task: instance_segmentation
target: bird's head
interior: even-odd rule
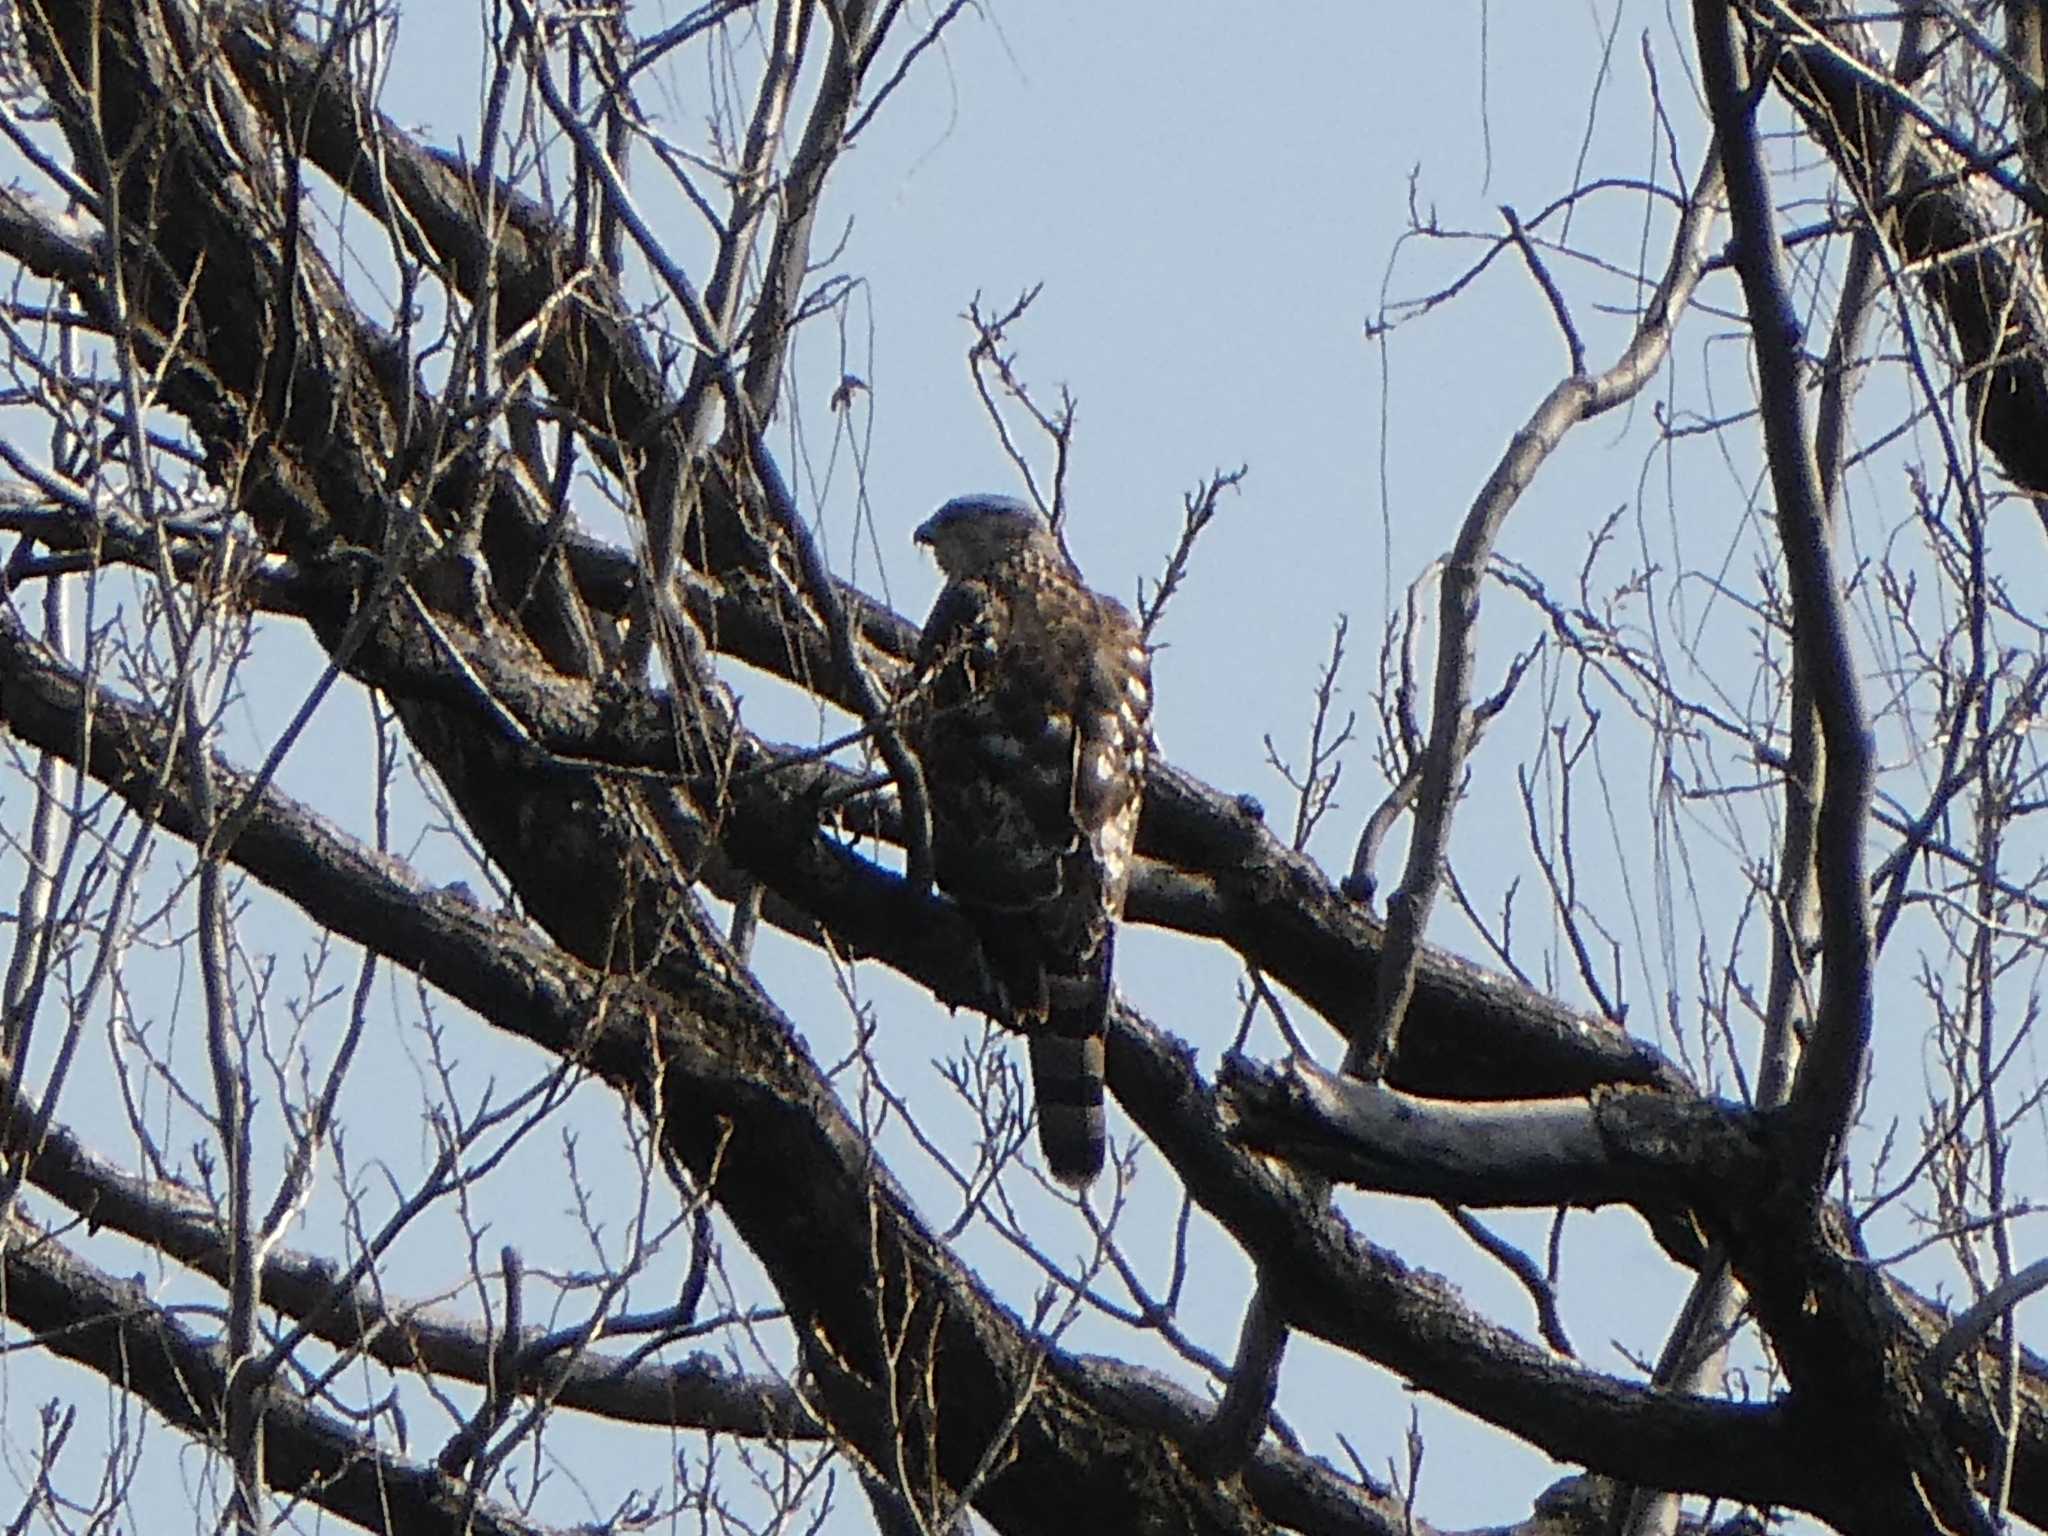
[[[915,541],[930,547],[942,571],[950,579],[964,579],[983,574],[1005,561],[1034,549],[1057,561],[1062,559],[1046,518],[1031,505],[1014,497],[982,493],[954,498],[943,505],[915,531]]]

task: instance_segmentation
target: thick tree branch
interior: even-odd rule
[[[966,1483],[1025,1379],[1037,1380],[1025,1412],[1013,1427],[1005,1470],[985,1482],[978,1507],[999,1523],[1041,1529],[1074,1499],[1141,1525],[1164,1487],[1193,1530],[1240,1531],[1258,1527],[1234,1494],[1192,1477],[1170,1447],[1101,1416],[1036,1367],[1043,1350],[920,1223],[783,1019],[748,981],[672,951],[642,980],[606,975],[569,958],[532,931],[409,879],[400,867],[331,832],[302,808],[269,789],[255,797],[232,859],[322,923],[375,949],[512,1032],[587,1066],[641,1106],[676,1157],[710,1188],[783,1295],[799,1338],[829,1347],[807,1350],[832,1427],[880,1466],[899,1457],[885,1396],[911,1383],[876,1355],[878,1311],[931,1341],[930,1359],[908,1362],[954,1433],[938,1447],[944,1481]],[[0,719],[19,736],[74,751],[83,710],[79,680],[41,654],[13,622],[0,619]],[[103,693],[92,711],[91,771],[121,793],[152,798],[161,825],[184,836],[198,827],[175,784],[156,802],[151,764],[168,746],[163,730],[142,711]],[[217,764],[223,794],[239,793],[246,780]]]
[[[132,1282],[117,1280],[85,1262],[16,1216],[0,1239],[5,1284],[0,1299],[7,1316],[38,1335],[43,1346],[143,1399],[162,1419],[203,1443],[219,1443],[225,1413],[228,1372],[219,1346],[193,1333]],[[538,1536],[542,1528],[491,1501],[476,1499],[462,1483],[432,1467],[393,1457],[370,1437],[314,1407],[298,1394],[273,1381],[265,1391],[261,1426],[266,1474],[272,1489],[300,1497],[369,1531]]]
[[[918,1273],[917,1289],[949,1338],[941,1387],[1005,1363],[1020,1369],[1028,1346],[964,1271],[921,1232],[800,1050],[762,1038],[773,1011],[747,987],[664,962],[648,983],[589,972],[523,927],[481,912],[457,896],[425,888],[270,789],[258,797],[232,858],[321,923],[374,948],[510,1030],[580,1060],[644,1104],[656,1077],[665,1086],[656,1115],[688,1165],[718,1168],[714,1193],[778,1282],[797,1324],[858,1330],[865,1296],[893,1294],[889,1280],[869,1270],[870,1212]],[[1644,1481],[1761,1499],[1763,1486],[1809,1488],[1802,1507],[1829,1508],[1822,1471],[1779,1411],[1666,1397],[1566,1363],[1471,1314],[1451,1292],[1356,1238],[1346,1225],[1236,1145],[1181,1049],[1121,1009],[1110,1041],[1110,1078],[1132,1114],[1189,1179],[1197,1197],[1263,1259],[1283,1264],[1289,1322],[1380,1361],[1563,1457]],[[22,738],[61,754],[75,746],[79,683],[11,626],[0,623],[0,721]],[[94,705],[91,771],[119,793],[149,795],[164,735],[142,710],[103,693]],[[1075,1411],[1053,1371],[1019,1429],[1017,1472],[992,1483],[993,1510],[1031,1508],[1033,1477],[1088,1478],[1090,1465],[1041,1436]],[[859,1440],[881,1432],[847,1378],[834,1374],[835,1428]],[[1098,1422],[1071,1432],[1099,1438],[1101,1475],[1116,1480],[1133,1449],[1128,1428]],[[168,831],[189,834],[193,820],[173,788],[156,812]],[[987,1382],[959,1400],[962,1419],[989,1396]],[[239,776],[218,764],[224,794],[238,791]],[[649,1053],[649,1020],[661,1044]],[[1142,1496],[1127,1487],[1111,1503]],[[1056,1458],[1034,1473],[1038,1453]]]
[[[547,1334],[536,1327],[522,1335],[514,1350],[528,1357],[517,1391],[543,1390],[558,1404],[622,1422],[658,1424],[755,1437],[818,1438],[824,1431],[788,1384],[773,1378],[744,1376],[696,1359],[673,1365],[641,1363],[596,1351],[535,1353]],[[483,1386],[493,1380],[493,1353],[506,1345],[473,1321],[431,1305],[394,1299],[385,1287],[366,1281],[344,1289],[333,1261],[274,1247],[263,1261],[264,1304],[308,1325],[312,1334],[339,1348],[362,1353],[396,1370],[422,1370]],[[32,1156],[27,1180],[99,1228],[121,1232],[223,1284],[228,1276],[227,1232],[214,1208],[192,1191],[129,1174],[93,1154],[65,1128],[52,1127]]]
[[[1414,987],[1417,960],[1448,850],[1451,824],[1472,738],[1471,676],[1476,645],[1480,585],[1500,531],[1523,491],[1571,429],[1635,398],[1661,366],[1702,272],[1718,209],[1721,167],[1712,159],[1700,170],[1673,237],[1665,271],[1619,358],[1597,376],[1574,372],[1555,385],[1511,442],[1469,508],[1441,576],[1440,630],[1429,739],[1422,756],[1422,778],[1404,874],[1389,902],[1386,947],[1376,967],[1370,1030],[1347,1057],[1346,1070],[1374,1079],[1384,1075],[1394,1055]]]
[[[1861,1090],[1873,1008],[1873,949],[1863,847],[1871,799],[1873,752],[1808,421],[1798,341],[1803,331],[1784,281],[1782,249],[1759,151],[1746,73],[1739,67],[1732,9],[1718,0],[1699,0],[1694,9],[1703,75],[1726,176],[1736,241],[1735,259],[1745,293],[1756,355],[1765,442],[1791,593],[1793,638],[1821,725],[1824,767],[1815,849],[1823,959],[1820,1001],[1813,1034],[1793,1085],[1791,1108],[1806,1129],[1802,1168],[1816,1189],[1830,1170]]]
[[[543,209],[408,141],[370,114],[329,60],[311,67],[253,11],[234,13],[224,34],[143,35],[112,5],[93,36],[78,8],[45,8],[44,69],[100,49],[107,97],[89,102],[53,83],[60,113],[102,128],[124,183],[107,207],[176,209],[146,250],[129,241],[135,342],[204,446],[215,482],[268,542],[266,600],[295,603],[330,649],[366,613],[350,669],[391,691],[414,741],[549,937],[454,910],[404,877],[291,821],[289,803],[258,795],[238,859],[338,928],[401,958],[499,1023],[591,1064],[644,1107],[672,1152],[713,1187],[785,1297],[834,1431],[884,1466],[899,1426],[942,1406],[950,1444],[931,1445],[928,1488],[972,1486],[998,1448],[1017,1459],[982,1486],[981,1508],[1016,1528],[1048,1521],[1050,1487],[1136,1522],[1185,1505],[1210,1529],[1253,1529],[1277,1507],[1246,1474],[1253,1505],[1188,1473],[1179,1449],[1084,1392],[1074,1362],[1039,1349],[909,1211],[783,1020],[695,905],[687,883],[701,861],[768,888],[770,918],[886,960],[945,998],[972,1002],[979,983],[953,913],[817,830],[848,776],[742,736],[713,705],[706,715],[731,752],[720,772],[679,776],[674,711],[640,689],[592,684],[569,640],[581,607],[631,617],[631,561],[560,537],[555,508],[452,409],[416,390],[412,358],[362,321],[312,251],[280,265],[272,225],[292,197],[196,101],[239,108],[217,42],[291,153],[300,145],[510,335],[530,344],[537,377],[614,476],[632,481],[642,432],[679,404],[633,313]],[[1851,1486],[1870,1420],[1936,1336],[1813,1206],[1813,1181],[1778,1177],[1784,1145],[1723,1149],[1704,1179],[1699,1149],[1659,1152],[1659,1137],[1703,1107],[1657,1054],[1528,992],[1424,951],[1417,937],[1409,1029],[1387,1063],[1389,1091],[1514,1101],[1636,1082],[1666,1091],[1604,1095],[1598,1125],[1620,1116],[1647,1188],[1680,1191],[1724,1240],[1795,1385],[1788,1401],[1742,1410],[1575,1371],[1500,1331],[1357,1238],[1240,1144],[1175,1042],[1126,1015],[1113,1036],[1111,1083],[1147,1133],[1246,1249],[1284,1276],[1275,1311],[1553,1450],[1643,1482],[1798,1504],[1846,1523],[1867,1517],[1898,1485]],[[1132,916],[1224,938],[1353,1036],[1372,1041],[1371,978],[1389,965],[1385,934],[1237,803],[1161,765],[1150,784]],[[910,627],[812,565],[805,583],[782,576],[720,465],[704,462],[680,596],[711,643],[865,714],[857,670],[908,654]],[[71,287],[89,313],[111,316],[96,238],[0,199],[0,244]],[[0,711],[65,740],[78,730],[30,647],[13,646],[0,683]],[[1979,1445],[1988,1422],[1959,1378],[1929,1401],[1953,1444]],[[141,732],[94,770],[139,787],[150,728],[103,699],[102,713]],[[2024,1423],[2013,1507],[2040,1509],[2041,1441]],[[440,543],[401,567],[393,536],[417,524]],[[516,600],[548,572],[560,578],[552,617]],[[900,1375],[890,1348],[913,1336],[935,1347]],[[849,823],[886,827],[887,812],[848,803]]]
[[[1982,168],[1928,131],[1920,117],[1902,125],[1896,191],[1889,192],[1883,172],[1888,158],[1884,126],[1896,110],[1920,105],[1899,95],[1854,14],[1834,3],[1797,6],[1818,29],[1781,38],[1773,80],[1814,140],[1881,217],[1880,228],[1901,268],[1915,273],[1931,307],[1944,321],[1960,355],[1954,374],[1968,387],[1971,424],[2013,482],[2038,498],[2048,495],[2048,300],[2032,243],[2014,239],[1976,177]],[[2048,500],[2036,507],[2048,521]]]
[[[1618,1157],[1601,1133],[1598,1103],[1590,1097],[1471,1102],[1420,1099],[1384,1084],[1327,1072],[1308,1059],[1291,1057],[1274,1069],[1234,1056],[1226,1059],[1218,1080],[1217,1099],[1245,1144],[1354,1187],[1479,1207],[1547,1207],[1627,1203],[1658,1216],[1682,1213],[1686,1202],[1682,1184],[1653,1176],[1639,1161]]]

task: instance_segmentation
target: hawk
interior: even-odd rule
[[[1150,659],[1140,629],[1122,605],[1087,589],[1039,512],[1014,498],[981,494],[950,500],[916,530],[915,541],[930,546],[946,579],[924,628],[907,734],[927,779],[936,881],[977,930],[1001,1021],[1027,1035],[1042,1151],[1053,1175],[1079,1188],[1099,1174],[1105,1157],[1103,1026],[1110,999],[1114,928],[1124,906],[1150,740]]]

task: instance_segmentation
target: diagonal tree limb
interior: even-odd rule
[[[771,1007],[745,984],[664,960],[646,982],[592,973],[526,930],[409,879],[400,868],[337,836],[272,789],[260,797],[233,860],[315,918],[386,955],[512,1031],[579,1060],[644,1105],[661,1080],[660,1122],[675,1152],[691,1165],[718,1156],[717,1197],[782,1291],[796,1325],[857,1340],[867,1295],[892,1296],[891,1265],[906,1262],[945,1339],[940,1388],[1027,1356],[1016,1326],[915,1222],[801,1051],[780,1035]],[[1668,1398],[1561,1361],[1471,1314],[1444,1289],[1370,1246],[1235,1144],[1181,1051],[1135,1016],[1120,1012],[1111,1040],[1111,1072],[1127,1104],[1208,1206],[1253,1251],[1287,1270],[1289,1321],[1395,1368],[1569,1460],[1614,1464],[1616,1474],[1743,1497],[1804,1485],[1806,1507],[1831,1508],[1822,1468],[1777,1410]],[[1056,1368],[1019,1428],[1015,1468],[990,1482],[982,1508],[994,1518],[1030,1509],[1048,1475],[1118,1504],[1142,1497],[1123,1471],[1135,1449],[1127,1430],[1106,1422],[1067,1423],[1078,1409]],[[0,624],[0,719],[25,739],[60,749],[74,737],[77,679]],[[145,793],[161,732],[139,708],[107,695],[95,705],[91,771],[119,792]],[[885,1442],[872,1400],[838,1369],[824,1394],[835,1428],[875,1454]],[[175,797],[158,807],[161,825],[183,835],[193,823]],[[866,1270],[872,1235],[869,1212],[890,1244],[881,1274]],[[1100,1448],[1100,1465],[1083,1456],[1069,1435]],[[950,1400],[964,1418],[979,1395]],[[1123,1492],[1092,1485],[1091,1466]],[[219,782],[232,788],[238,777],[223,763]],[[649,1055],[650,1023],[662,1044]]]
[[[1942,320],[1958,354],[1955,374],[1967,384],[1972,426],[2010,480],[2036,498],[2037,510],[2048,527],[2048,300],[2033,243],[2009,239],[2007,223],[1977,180],[1979,167],[1925,130],[1917,118],[1903,126],[1897,192],[1884,196],[1885,142],[1880,129],[1890,111],[1904,104],[1856,15],[1837,4],[1804,0],[1795,8],[1812,29],[1781,37],[1772,81],[1817,144],[1868,206],[1884,210],[1879,227],[1899,267],[1915,272],[1928,305]]]
[[[1190,1064],[1171,1041],[1124,1013],[1112,1038],[1112,1080],[1139,1122],[1240,1241],[1289,1274],[1289,1321],[1393,1368],[1566,1457],[1614,1466],[1617,1475],[1745,1497],[1766,1483],[1807,1489],[1798,1501],[1825,1513],[1837,1505],[1843,1471],[1801,1442],[1789,1423],[1766,1414],[1748,1429],[1756,1409],[1660,1397],[1590,1371],[1566,1375],[1574,1412],[1557,1415],[1539,1406],[1560,1382],[1558,1361],[1453,1306],[1447,1295],[1282,1191],[1233,1140]],[[558,1042],[579,1038],[593,1014],[631,1013],[631,997],[605,991],[640,984],[579,980],[520,930],[489,920],[462,901],[399,879],[395,867],[337,841],[273,793],[263,798],[235,858],[314,915],[426,974],[484,1012]],[[16,640],[0,660],[0,709],[13,732],[60,747],[75,738],[76,684]],[[94,707],[96,771],[131,793],[147,792],[150,728],[135,708],[107,695]],[[715,1095],[713,1118],[762,1114],[782,1125],[779,1100],[729,1082],[729,1068],[705,1062],[702,1091]],[[727,1039],[736,995],[725,996],[711,1038]],[[1661,1415],[1672,1415],[1669,1437],[1633,1444]],[[2023,1441],[2023,1464],[2041,1465],[2044,1443]],[[673,1078],[689,1062],[672,1043],[664,1048]],[[792,1132],[764,1129],[778,1147],[801,1145]],[[808,1189],[822,1172],[809,1166],[792,1174]],[[180,830],[178,806],[165,805],[164,826]],[[537,993],[531,985],[551,971],[560,979]],[[1732,1179],[1703,1178],[1711,1188],[1740,1188]],[[743,1234],[757,1241],[750,1219],[739,1217]],[[1715,1469],[1744,1466],[1743,1478]],[[2014,1507],[2030,1508],[2022,1486]],[[223,763],[222,784],[237,782]]]
[[[925,1381],[954,1433],[938,1446],[937,1481],[965,1484],[997,1424],[988,1414],[1043,1351],[927,1231],[882,1169],[789,1026],[746,977],[702,963],[691,950],[671,949],[642,980],[606,975],[568,957],[534,933],[411,880],[393,863],[332,834],[273,790],[260,795],[230,857],[320,921],[365,943],[516,1033],[587,1066],[642,1107],[672,1152],[710,1188],[784,1297],[829,1423],[874,1465],[889,1466],[903,1449],[892,1440],[890,1396]],[[984,1484],[979,1507],[1000,1525],[1041,1526],[1073,1496],[1141,1525],[1164,1489],[1196,1530],[1235,1531],[1259,1528],[1239,1496],[1192,1477],[1169,1446],[1103,1418],[1052,1376],[1041,1381],[1013,1435],[1009,1464]],[[0,713],[14,732],[75,736],[76,684],[0,622]],[[126,792],[148,793],[148,767],[163,735],[142,710],[107,696],[96,713],[90,770]],[[931,1337],[933,1353],[907,1378],[877,1355],[876,1311]],[[158,811],[162,826],[186,836],[196,827],[174,784]],[[240,778],[219,764],[221,786],[238,789]],[[1134,1481],[1134,1458],[1152,1469]]]
[[[1572,335],[1572,372],[1555,385],[1512,440],[1466,514],[1453,550],[1442,567],[1438,651],[1429,740],[1423,752],[1404,876],[1391,897],[1363,1024],[1345,1052],[1344,1071],[1376,1082],[1386,1076],[1394,1060],[1417,983],[1428,918],[1446,867],[1451,825],[1475,729],[1471,699],[1481,583],[1504,520],[1548,457],[1574,428],[1635,397],[1661,367],[1703,268],[1717,213],[1720,166],[1711,158],[1698,174],[1672,239],[1666,270],[1621,355],[1597,376],[1582,372],[1583,350]],[[1263,1433],[1277,1389],[1285,1332],[1274,1323],[1263,1277],[1248,1307],[1230,1385],[1218,1410],[1211,1453],[1219,1466],[1239,1462]]]
[[[226,1410],[229,1371],[217,1344],[194,1333],[134,1284],[108,1276],[17,1216],[0,1235],[0,1309],[38,1337],[43,1346],[139,1396],[164,1420],[204,1444],[219,1439]],[[268,1484],[372,1531],[399,1529],[424,1533],[487,1533],[491,1536],[538,1536],[543,1529],[495,1503],[473,1498],[471,1490],[432,1467],[392,1456],[367,1435],[315,1407],[296,1393],[274,1382],[266,1389],[261,1427]]]
[[[661,1424],[747,1436],[819,1437],[822,1429],[786,1382],[743,1376],[694,1363],[675,1365],[633,1364],[624,1357],[584,1351],[564,1359],[534,1353],[545,1336],[538,1328],[529,1330],[520,1347],[531,1359],[522,1387],[546,1387],[558,1403],[620,1422]],[[311,1324],[315,1335],[343,1350],[359,1351],[396,1370],[423,1370],[480,1385],[492,1379],[492,1351],[502,1345],[471,1320],[442,1312],[432,1305],[393,1300],[382,1287],[364,1283],[338,1293],[336,1267],[325,1259],[277,1247],[264,1260],[265,1305]],[[60,1125],[49,1130],[28,1166],[27,1181],[99,1228],[120,1232],[219,1282],[227,1280],[228,1235],[211,1205],[189,1190],[129,1174],[102,1160]]]
[[[1848,1127],[1866,1060],[1873,1003],[1873,945],[1862,848],[1872,792],[1871,742],[1806,411],[1798,344],[1801,328],[1783,278],[1783,258],[1754,125],[1754,101],[1738,62],[1730,7],[1704,2],[1694,7],[1703,73],[1727,177],[1737,265],[1746,298],[1758,370],[1763,429],[1792,601],[1792,627],[1821,727],[1824,778],[1815,832],[1823,969],[1815,1029],[1791,1091],[1790,1110],[1803,1127],[1807,1146],[1801,1163],[1812,1187],[1824,1183]]]

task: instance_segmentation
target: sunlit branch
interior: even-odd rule
[[[1815,834],[1823,970],[1815,1028],[1792,1088],[1791,1105],[1806,1127],[1799,1172],[1816,1189],[1832,1163],[1860,1092],[1873,1008],[1871,919],[1864,875],[1863,843],[1872,791],[1872,747],[1807,419],[1796,312],[1785,286],[1768,184],[1757,146],[1752,96],[1738,67],[1732,16],[1726,6],[1700,0],[1694,11],[1705,80],[1727,176],[1738,258],[1757,361],[1762,417],[1780,538],[1791,588],[1794,635],[1821,727],[1823,765]]]

